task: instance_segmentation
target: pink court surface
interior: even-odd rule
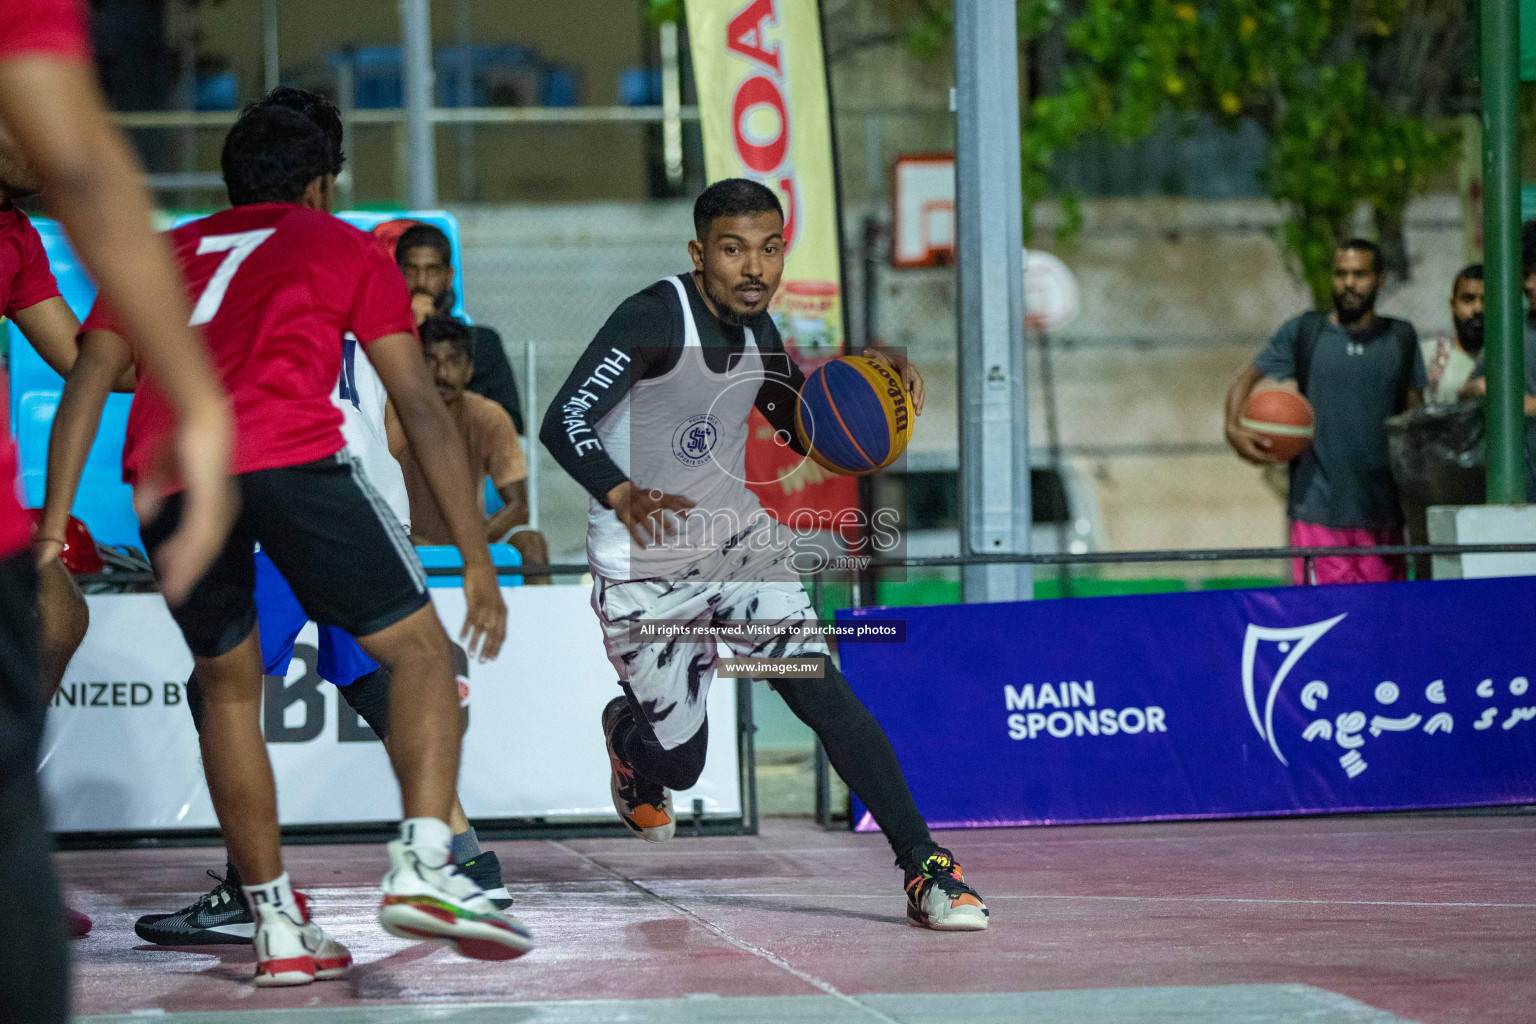
[[[56,860],[73,904],[94,918],[96,931],[74,944],[76,1011],[84,1020],[325,1024],[369,1022],[613,1022],[719,1024],[812,1022],[1162,1024],[1531,1022],[1536,1015],[1536,815],[1321,818],[972,831],[942,835],[992,908],[991,929],[980,934],[941,934],[908,927],[899,881],[881,836],[821,831],[807,822],[769,820],[756,838],[680,838],[665,849],[626,839],[497,842],[518,913],[536,934],[538,949],[511,963],[480,963],[386,936],[374,918],[385,851],[375,846],[290,846],[287,863],[297,885],[311,893],[317,917],[357,958],[351,979],[288,990],[257,990],[249,984],[253,951],[241,945],[174,950],[144,946],[131,930],[138,914],[185,905],[223,854],[208,848],[64,853]]]

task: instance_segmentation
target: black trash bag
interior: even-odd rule
[[[1486,497],[1486,424],[1483,404],[1478,400],[1448,405],[1425,406],[1396,415],[1386,420],[1390,464],[1404,512],[1407,541],[1411,544],[1427,544],[1427,508],[1432,506],[1484,504]],[[1430,579],[1430,557],[1424,556],[1413,559],[1413,576],[1417,579]]]

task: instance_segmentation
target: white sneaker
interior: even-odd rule
[[[498,910],[472,880],[450,861],[436,865],[423,862],[417,850],[398,839],[387,844],[392,868],[382,881],[384,897],[379,919],[388,933],[403,938],[442,942],[453,946],[460,955],[481,960],[510,960],[522,955],[534,947],[530,932],[516,917]]]
[[[299,896],[295,907],[265,912],[259,915],[253,940],[257,953],[257,967],[253,984],[263,987],[303,985],[317,980],[332,980],[344,978],[353,960],[347,948],[331,939],[310,919],[306,902]]]
[[[660,844],[668,842],[674,837],[676,825],[672,810],[671,792],[667,788],[643,778],[619,755],[614,744],[614,731],[632,715],[626,697],[620,696],[611,701],[604,709],[602,723],[611,766],[610,789],[614,807],[625,826],[635,835],[649,842]]]

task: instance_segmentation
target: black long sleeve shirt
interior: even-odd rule
[[[624,300],[587,347],[546,411],[539,438],[559,464],[602,504],[609,490],[628,480],[597,437],[596,425],[621,402],[636,381],[662,376],[676,366],[685,344],[685,331],[675,288],[665,279]],[[800,454],[805,454],[795,429],[795,401],[806,379],[787,351],[772,319],[765,312],[746,319],[763,359],[765,377],[754,404],[776,431],[786,434],[790,448]],[[712,372],[727,373],[746,351],[743,326],[723,322],[710,311],[699,294],[692,273],[682,278],[698,330],[704,361]]]

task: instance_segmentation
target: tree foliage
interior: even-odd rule
[[[1401,222],[1406,202],[1456,157],[1458,134],[1440,119],[1439,101],[1465,62],[1469,15],[1463,0],[1076,0],[1064,26],[1071,59],[1058,90],[1029,102],[1024,126],[1023,181],[1026,204],[1049,196],[1052,160],[1095,133],[1130,142],[1148,135],[1168,115],[1208,115],[1232,129],[1244,118],[1257,122],[1270,142],[1263,179],[1270,194],[1287,211],[1280,232],[1285,252],[1321,304],[1327,300],[1332,253],[1362,203],[1370,206],[1397,273],[1406,275],[1406,254],[1401,252]],[[922,19],[909,36],[915,50],[929,53],[951,17],[947,6]],[[1019,0],[1021,29],[1044,27],[1060,12],[1057,0]],[[1077,224],[1073,197],[1064,196],[1069,230]]]

